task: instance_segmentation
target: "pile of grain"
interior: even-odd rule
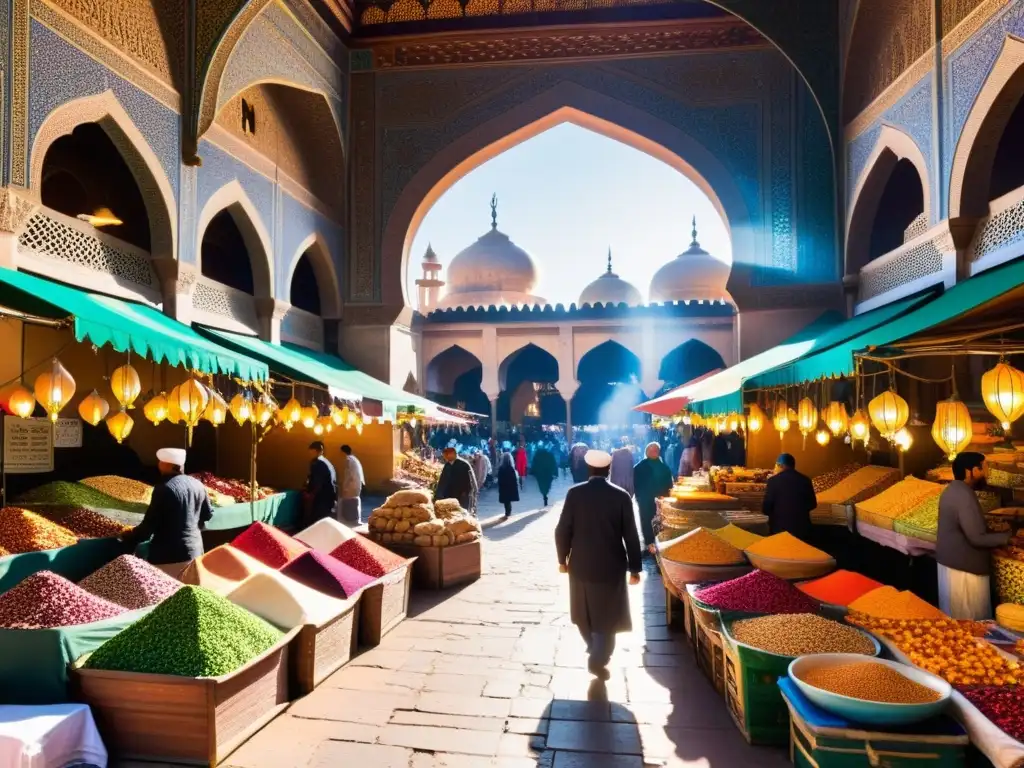
[[[35,513],[16,507],[5,507],[0,510],[0,547],[13,554],[61,548],[73,545],[78,542],[78,537],[69,530]]]

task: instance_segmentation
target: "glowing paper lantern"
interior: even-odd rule
[[[209,394],[205,386],[194,378],[190,378],[175,389],[177,395],[172,397],[174,404],[181,415],[181,419],[187,428],[187,442],[191,446],[192,431],[203,415],[209,403]]]
[[[165,393],[161,392],[150,399],[143,408],[144,415],[148,419],[155,425],[158,425],[168,418],[168,401]]]
[[[871,400],[868,405],[868,411],[872,423],[885,439],[892,441],[896,433],[905,426],[909,418],[909,407],[906,401],[891,388]]]
[[[32,393],[25,386],[17,385],[10,394],[8,401],[8,409],[15,415],[22,418],[27,418],[31,417],[35,409],[36,401]]]
[[[202,417],[209,422],[215,427],[225,424],[228,409],[228,405],[224,398],[215,390],[209,389],[209,402],[205,411]]]
[[[301,419],[302,409],[301,403],[293,397],[292,397],[281,410],[284,424],[290,424],[298,423]]]
[[[736,413],[730,413],[727,419],[729,431],[736,432],[745,427],[744,426],[744,418]]]
[[[167,396],[167,413],[166,420],[171,423],[176,424],[181,423],[183,418],[178,402],[178,397],[179,387],[175,386]]]
[[[301,410],[301,424],[308,429],[313,429],[317,424],[319,416],[319,410],[314,406],[307,406]]]
[[[130,364],[126,364],[116,369],[111,375],[110,383],[114,396],[124,409],[132,409],[141,391],[141,385],[138,373]]]
[[[345,416],[342,410],[335,405],[332,404],[330,408],[330,417],[334,425],[340,427],[344,424]]]
[[[767,417],[757,404],[752,404],[747,419],[747,432],[754,434],[760,432],[763,427]]]
[[[831,435],[829,431],[825,429],[820,429],[816,432],[815,439],[818,444],[823,447],[828,445],[831,439]]]
[[[254,409],[248,392],[244,391],[236,394],[232,399],[229,406],[230,412],[240,427],[254,419]]]
[[[813,432],[817,426],[818,422],[818,412],[812,400],[805,397],[798,403],[798,427],[801,434],[805,437]]]
[[[773,424],[776,430],[780,433],[780,437],[789,430],[791,425],[790,410],[785,401],[781,400],[776,404],[773,420]]]
[[[704,422],[703,417],[699,414],[693,413],[695,414],[691,414],[690,419],[691,426],[695,428],[702,426]]]
[[[867,416],[863,410],[858,409],[850,420],[849,428],[851,436],[854,440],[860,440],[866,444],[870,436],[870,422]]]
[[[900,451],[905,453],[909,450],[913,443],[913,439],[909,431],[905,427],[896,433],[893,438],[893,441]]]
[[[971,443],[973,427],[967,406],[954,397],[937,404],[935,420],[932,427],[931,434],[936,443],[946,454],[951,461]]]
[[[95,389],[92,393],[82,400],[79,405],[78,410],[81,418],[92,426],[95,426],[106,417],[109,411],[109,405],[105,399],[100,396]]]
[[[254,413],[255,419],[260,425],[265,427],[272,419],[277,409],[277,404],[270,395],[265,393],[256,404]]]
[[[51,421],[56,421],[60,412],[72,398],[75,392],[75,383],[70,374],[58,360],[54,357],[50,371],[40,374],[35,381],[35,398],[44,408],[49,415]]]
[[[324,431],[324,426],[322,422],[318,420],[313,427],[313,431],[314,435],[319,436],[323,435]]]
[[[845,404],[837,401],[832,401],[829,404],[824,415],[825,422],[834,437],[841,437],[849,430],[849,419]]]
[[[982,396],[986,407],[1001,423],[1004,430],[1009,430],[1011,424],[1024,415],[1024,373],[1000,360],[994,368],[984,374],[981,379]]]
[[[123,410],[107,418],[106,423],[109,431],[119,444],[128,437],[131,432],[134,425],[134,420]]]

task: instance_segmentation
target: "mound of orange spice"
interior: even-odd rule
[[[996,685],[1015,685],[1024,681],[1017,662],[1009,661],[999,653],[995,647],[981,639],[988,630],[982,623],[950,619],[926,620],[902,620],[871,617],[861,613],[853,613],[846,617],[848,621],[892,642],[917,666],[943,678],[957,686]]]

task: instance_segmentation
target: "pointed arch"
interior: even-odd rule
[[[207,202],[201,212],[197,224],[195,249],[197,270],[201,272],[202,244],[206,230],[212,219],[222,211],[228,211],[242,235],[253,271],[254,295],[257,299],[274,297],[273,276],[273,251],[272,240],[255,206],[246,194],[238,180],[232,180],[214,193]]]
[[[981,217],[988,213],[989,192],[993,167],[1000,140],[1014,110],[1024,95],[1024,41],[1007,35],[1002,48],[973,104],[956,144],[951,171],[949,193],[949,218],[968,217]]]
[[[498,380],[500,389],[504,391],[509,389],[510,377],[514,367],[518,368],[525,364],[533,363],[537,368],[535,372],[538,378],[534,379],[529,378],[519,372],[523,381],[533,381],[539,383],[556,383],[560,377],[560,367],[557,357],[546,346],[534,342],[539,341],[544,337],[539,337],[534,340],[524,340],[520,346],[505,356],[500,363],[498,369]]]
[[[883,125],[879,136],[851,195],[848,209],[846,235],[846,274],[855,273],[869,261],[868,256],[874,221],[887,183],[900,160],[906,160],[914,166],[921,182],[925,217],[930,222],[932,215],[931,186],[928,165],[923,153],[913,138],[903,131],[890,125]]]
[[[289,292],[299,259],[308,252],[318,286],[322,316],[326,319],[336,319],[341,317],[341,287],[328,241],[320,232],[313,232],[302,241],[291,257],[281,290]]]
[[[149,221],[151,244],[150,253],[153,258],[177,259],[177,207],[172,186],[159,159],[112,91],[108,90],[98,94],[70,101],[53,110],[42,123],[33,140],[30,157],[30,191],[36,199],[40,199],[45,158],[50,147],[61,137],[69,135],[81,124],[96,123],[102,128],[123,157],[133,176],[144,200]]]
[[[668,351],[662,358],[659,366],[658,377],[666,387],[679,386],[719,369],[724,369],[726,365],[720,353],[701,339],[691,338]]]

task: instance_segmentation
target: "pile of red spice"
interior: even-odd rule
[[[231,545],[272,568],[279,569],[309,549],[307,546],[277,529],[262,522],[255,522],[233,540]]]
[[[845,607],[860,597],[884,585],[859,573],[844,570],[838,570],[821,578],[799,584],[798,588],[806,594],[826,603]]]
[[[964,689],[960,692],[998,727],[1011,737],[1019,741],[1024,740],[1024,686],[990,686]]]
[[[764,571],[755,570],[749,574],[706,588],[695,593],[696,599],[709,606],[722,610],[764,614],[782,614],[817,613],[819,606],[818,602],[809,597],[783,579]]]
[[[125,612],[125,608],[90,593],[77,585],[50,571],[41,571],[27,578],[0,596],[0,627],[16,629],[42,629],[87,624],[112,618]]]
[[[354,569],[375,578],[379,578],[405,565],[406,560],[399,556],[361,535],[357,536],[344,542],[331,552],[331,556]]]

